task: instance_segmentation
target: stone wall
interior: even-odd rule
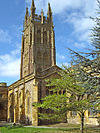
[[[6,83],[0,83],[0,121],[7,121],[7,109],[8,95],[8,88]]]
[[[19,123],[28,124],[38,125],[37,109],[36,109],[32,106],[33,102],[38,102],[38,82],[37,84],[34,78],[34,75],[33,74],[29,76],[28,76],[23,79],[16,82],[10,86],[9,85],[8,98],[8,118],[9,122]]]
[[[94,125],[98,126],[99,125],[97,117],[97,115],[94,116],[89,114],[89,113],[88,109],[85,113],[84,122],[85,125]],[[77,112],[72,114],[72,112],[69,112],[67,115],[67,117],[68,123],[73,124],[80,124],[81,122],[80,116],[79,116]],[[73,110],[73,112],[74,112],[74,111]]]

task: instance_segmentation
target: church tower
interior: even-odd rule
[[[48,3],[48,8],[47,17],[44,16],[44,13],[42,9],[41,11],[41,15],[37,15],[36,12],[36,8],[34,2],[34,0],[32,0],[31,11],[31,15],[29,15],[28,8],[26,8],[25,20],[24,21],[24,26],[22,38],[21,58],[21,64],[20,77],[21,79],[26,76],[32,73],[34,73],[35,76],[42,71],[45,70],[50,67],[56,65],[56,60],[55,43],[55,35],[53,23],[52,12],[50,5],[50,3]]]

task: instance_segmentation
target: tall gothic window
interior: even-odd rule
[[[41,31],[39,29],[37,32],[37,43],[39,43],[40,45],[41,41]]]
[[[32,45],[32,31],[30,31],[30,45]]]
[[[47,52],[46,51],[43,55],[43,60],[44,68],[50,67],[49,66],[49,58],[50,58]]]
[[[15,96],[15,107],[17,104],[17,94],[15,94],[14,98]]]
[[[47,32],[45,31],[43,35],[43,40],[44,44],[47,44]]]
[[[26,106],[27,114],[31,113],[30,112],[30,95],[29,91],[27,91],[26,96]]]
[[[51,45],[51,30],[49,33],[49,42]]]
[[[27,109],[27,113],[30,113],[30,98],[28,96],[27,101],[28,108]]]
[[[42,55],[40,51],[38,51],[37,54],[37,60],[39,64],[42,60]]]
[[[20,91],[19,98],[19,104],[21,107],[21,93]]]

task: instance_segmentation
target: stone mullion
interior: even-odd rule
[[[43,27],[41,27],[41,44],[43,44]]]
[[[20,121],[21,111],[21,91],[19,94],[19,119]]]
[[[56,55],[55,42],[55,33],[53,29],[53,49],[54,61],[54,65],[56,65]]]
[[[17,122],[19,122],[19,90],[17,93]]]
[[[25,120],[27,115],[26,107],[27,103],[26,105],[26,90],[24,95],[24,99],[25,111]]]
[[[37,43],[37,25],[35,28],[35,43]]]
[[[31,30],[29,26],[29,47],[28,45],[29,48],[28,53],[29,57],[28,70],[28,74],[30,74],[30,53],[31,45],[30,34],[31,34],[30,31]]]
[[[55,38],[53,29],[51,29],[51,56],[52,60],[51,58],[52,62],[52,66],[56,65],[55,64]]]
[[[35,124],[37,127],[38,123],[38,109],[33,106],[32,109],[32,113],[33,119],[32,123],[35,127]],[[39,100],[38,95],[38,84],[36,82],[33,86],[34,89],[33,96],[34,97],[32,102],[34,103],[38,103]]]
[[[24,83],[24,86],[22,90],[22,108],[21,108],[21,112],[23,117],[22,117],[22,120],[20,120],[25,122],[25,83]],[[24,81],[25,82],[25,81]]]
[[[34,62],[34,52],[33,54],[34,50],[33,52],[34,46],[34,25],[32,23],[32,65]]]
[[[52,66],[52,52],[51,39],[51,30],[49,30],[49,42],[50,54],[50,66]]]
[[[36,73],[35,66],[35,40],[36,42],[35,38],[36,34],[35,36],[35,28],[33,23],[32,26],[32,62],[34,75]]]
[[[24,31],[24,47],[23,60],[23,78],[25,75],[25,58],[26,50],[25,52],[26,42],[26,33]]]
[[[8,93],[8,115],[7,119],[9,119],[7,121],[11,120],[10,119],[10,110],[11,100],[9,92]]]
[[[51,31],[51,57],[52,67],[54,63],[53,60],[53,31]]]
[[[16,94],[14,97],[14,123],[16,123]]]
[[[47,34],[47,43],[49,51],[48,50],[49,54],[48,52],[48,58],[49,64],[48,64],[50,67],[51,63],[51,58],[50,45],[50,31],[48,29]]]
[[[15,98],[14,103],[14,123],[19,122],[19,101],[18,92],[15,92],[16,94],[14,98]]]
[[[33,47],[34,59],[34,63],[33,67],[34,71],[34,75],[36,75],[36,60],[37,62],[36,58],[37,48],[36,50],[37,45],[37,41],[36,34],[37,36],[36,32],[37,34],[37,29],[36,27],[34,33],[35,31],[35,42]]]
[[[16,111],[14,106],[14,123],[16,123]]]
[[[21,60],[20,73],[20,80],[23,76],[23,58],[24,46],[24,36],[22,34],[22,42],[21,55]]]
[[[49,46],[50,41],[49,43],[49,36],[50,38],[49,33],[49,29],[47,32],[47,43]]]

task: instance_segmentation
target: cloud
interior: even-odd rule
[[[85,48],[87,46],[83,43],[77,43],[77,41],[74,45],[75,47],[80,48]]]
[[[17,57],[17,55],[19,52],[18,48],[17,50],[11,51],[11,53],[10,54],[0,55],[0,76],[2,77],[6,76],[7,77],[16,77],[20,75],[20,57]]]
[[[13,25],[12,28],[12,32],[15,31],[13,36],[14,36],[19,40],[20,40],[22,33],[23,29],[23,25],[21,24],[17,24],[19,25]]]
[[[96,16],[96,12],[95,14],[97,7],[97,1],[95,0],[83,0],[85,1],[81,1],[80,9],[75,10],[70,13],[69,15],[67,14],[65,22],[68,23],[72,24],[73,28],[73,30],[72,34],[80,41],[84,41],[88,42],[90,41],[89,38],[91,37],[89,37],[91,33],[91,30],[89,30],[93,27],[94,23],[90,18],[90,16]]]
[[[89,40],[89,36],[91,33],[90,29],[93,27],[94,23],[89,17],[85,16],[80,13],[76,12],[77,13],[71,13],[70,15],[66,20],[66,22],[72,24],[74,29],[72,34],[73,34],[78,37],[78,39],[82,41],[87,40]]]
[[[68,64],[70,63],[66,62],[66,56],[58,53],[56,54],[57,58],[57,64],[59,67],[68,66],[70,65]]]
[[[20,46],[17,44],[16,43],[16,47],[18,47],[18,48],[12,51],[11,50],[11,55],[14,57],[16,57],[16,55],[20,55],[21,53],[21,46]],[[17,45],[18,45],[19,46],[17,46]]]
[[[42,8],[44,11],[46,15],[48,7],[48,2],[50,2],[52,8],[53,14],[58,14],[64,12],[65,10],[70,8],[75,9],[80,7],[81,1],[82,0],[74,0],[76,1],[70,0],[58,0],[60,1],[56,0],[38,0],[40,1],[36,0],[35,1],[35,3],[37,11],[40,12]],[[33,0],[26,0],[26,5],[30,6],[28,7],[30,8],[32,1]]]
[[[61,55],[57,53],[57,56],[58,60],[64,60],[65,58],[65,56],[63,55]]]
[[[57,63],[58,66],[62,68],[63,68],[63,66],[69,67],[71,65],[67,62],[62,62],[64,63]]]
[[[75,1],[71,0],[58,0],[60,1],[56,0],[48,0],[51,4],[52,9],[54,14],[58,14],[63,12],[69,9],[76,9],[80,7],[81,1],[79,0],[73,0]]]
[[[20,59],[17,59],[10,62],[6,63],[0,63],[0,70],[1,76],[14,77],[19,76],[20,73],[19,69],[20,71],[20,66],[19,68],[20,64],[19,66],[20,62]]]
[[[8,31],[1,29],[0,30],[0,42],[5,43],[11,43],[12,39],[12,38],[9,33]]]
[[[74,29],[73,32],[75,36],[76,34],[77,39],[79,38],[80,41],[88,41],[89,37],[88,35],[90,35],[90,31],[89,31],[93,25],[94,24],[90,18],[88,17],[93,16],[95,16],[95,12],[97,8],[97,0],[58,0],[60,1],[56,0],[35,0],[35,4],[36,6],[37,12],[41,12],[42,7],[45,13],[45,15],[47,14],[48,2],[52,3],[51,4],[52,10],[54,15],[59,15],[59,16],[63,21],[63,18],[65,22],[70,23],[71,23]],[[30,7],[32,2],[32,0],[26,0],[27,5]]]
[[[83,11],[88,15],[92,14],[91,13],[91,10],[95,8],[94,7],[98,6],[97,5],[96,0],[82,0],[84,1],[80,0],[58,0],[60,1],[56,0],[34,0],[35,2],[36,7],[37,11],[41,11],[41,9],[42,9],[47,12],[47,8],[48,2],[50,2],[53,12],[53,14],[58,14],[64,12],[68,10],[74,9],[78,9],[83,8]],[[30,7],[28,8],[30,8],[32,1],[33,0],[24,0],[26,1],[26,5]]]

